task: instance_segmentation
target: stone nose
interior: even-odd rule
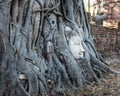
[[[85,52],[84,48],[83,48],[82,44],[78,45],[80,46],[80,50],[81,52]]]

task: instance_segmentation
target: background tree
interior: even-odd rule
[[[82,91],[87,85],[94,81],[100,83],[99,78],[103,77],[104,73],[108,73],[108,72],[116,74],[120,72],[115,71],[108,67],[103,58],[99,54],[96,50],[90,32],[90,28],[84,7],[83,0],[0,0],[0,42],[0,78],[0,96],[37,96],[45,94],[50,96],[52,94],[66,94],[65,92],[66,88],[74,90],[78,90]]]

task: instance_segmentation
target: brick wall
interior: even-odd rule
[[[113,57],[114,56],[120,57],[120,30],[116,29],[112,29],[101,26],[91,25],[91,29],[92,35],[94,39],[95,45],[97,49],[103,56],[103,57],[107,57],[108,55],[108,57],[111,56]]]

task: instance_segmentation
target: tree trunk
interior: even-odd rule
[[[55,95],[55,96],[60,94],[65,95],[67,94],[67,89],[74,91],[75,90],[80,90],[81,94],[84,89],[85,89],[87,84],[91,84],[94,81],[100,84],[100,78],[102,78],[104,74],[109,72],[115,74],[120,73],[108,67],[103,58],[99,54],[96,50],[90,32],[90,28],[89,24],[84,7],[83,0],[0,0],[0,60],[0,96],[47,96],[45,95],[51,96]]]

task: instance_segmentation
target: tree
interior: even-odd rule
[[[0,60],[0,91],[0,96],[37,96],[41,94],[46,94],[50,96],[52,94],[56,94],[60,93],[65,95],[65,88],[76,90],[84,90],[87,84],[91,84],[94,80],[95,82],[100,83],[99,78],[103,77],[104,73],[112,73],[116,74],[120,72],[115,71],[109,67],[101,56],[96,50],[93,41],[92,37],[90,33],[90,28],[89,24],[84,7],[83,0],[0,0]]]

